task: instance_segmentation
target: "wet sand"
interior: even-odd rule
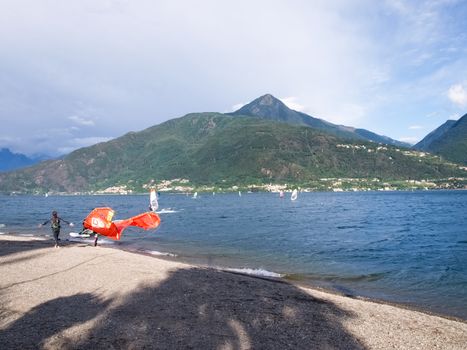
[[[1,348],[8,349],[43,348],[48,349],[94,349],[98,348],[133,349],[149,348],[158,349],[465,349],[467,342],[467,323],[385,304],[351,298],[300,286],[281,280],[270,280],[166,260],[85,243],[64,243],[61,248],[55,249],[51,240],[41,238],[0,235],[0,340]]]

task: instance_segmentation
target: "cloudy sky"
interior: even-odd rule
[[[293,108],[335,123],[360,127],[404,141],[415,142],[448,119],[457,119],[467,112],[467,0],[446,0],[406,1],[342,0],[284,1],[264,0],[232,1],[202,0],[191,1],[125,0],[0,0],[0,146],[30,155],[39,153],[56,155],[145,128],[191,112],[215,111],[224,112],[230,111],[266,93],[271,93]]]

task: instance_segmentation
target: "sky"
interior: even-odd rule
[[[467,110],[467,0],[380,0],[264,0],[196,0],[80,0],[0,0],[0,146],[24,154],[58,156],[79,148],[118,137],[130,131],[137,131],[192,112],[230,112],[266,93],[272,94],[292,108],[334,123],[363,128],[398,140],[415,143],[448,119],[459,119]]]

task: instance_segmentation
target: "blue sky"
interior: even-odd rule
[[[0,146],[30,155],[38,153],[56,155],[136,131],[191,112],[215,111],[224,112],[231,111],[266,93],[271,93],[293,108],[335,123],[364,128],[403,141],[416,142],[448,119],[459,119],[467,110],[467,1],[445,0],[407,1],[339,0],[331,1],[225,1],[203,0],[194,1],[92,0],[75,1],[43,0],[3,0],[0,18]]]

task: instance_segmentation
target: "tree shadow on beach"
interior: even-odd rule
[[[52,237],[47,239],[35,239],[22,241],[5,239],[0,239],[0,258],[17,253],[26,252],[37,250],[45,249],[54,247],[55,243]],[[79,242],[71,241],[65,237],[59,239],[61,247],[82,245],[83,246],[89,245],[89,242]],[[24,260],[28,258],[25,257],[19,260]]]
[[[224,348],[229,349],[334,349],[360,349],[364,347],[343,328],[341,319],[352,316],[330,303],[314,298],[296,287],[284,282],[267,280],[208,269],[192,268],[174,272],[168,279],[158,286],[144,288],[130,295],[124,303],[110,312],[108,322],[93,330],[92,336],[75,348],[103,348],[206,349]]]
[[[44,344],[47,339],[74,325],[90,320],[99,315],[101,319],[93,325],[89,333],[83,333],[72,343],[55,335],[54,342],[59,348],[74,349],[96,349],[100,348],[123,349],[325,349],[361,349],[365,347],[344,329],[341,321],[353,316],[330,302],[314,298],[295,286],[282,281],[274,281],[210,269],[192,268],[175,271],[160,284],[142,287],[127,296],[120,305],[109,309],[110,300],[104,302],[88,294],[80,294],[66,298],[59,298],[38,306],[4,330],[0,336],[0,344],[9,345],[4,348],[26,348]]]
[[[83,294],[78,294],[68,297],[61,297],[44,303],[34,308],[22,317],[15,321],[5,329],[0,332],[0,344],[2,349],[32,349],[43,348],[46,340],[64,330],[92,319],[105,310],[108,304],[100,300],[91,294],[85,293]],[[1,308],[2,319],[12,315],[12,311]]]
[[[44,241],[40,240],[34,240],[20,241],[14,240],[2,239],[0,242],[0,257],[1,257],[17,253],[46,248],[49,248],[51,245],[49,241],[45,240]]]

